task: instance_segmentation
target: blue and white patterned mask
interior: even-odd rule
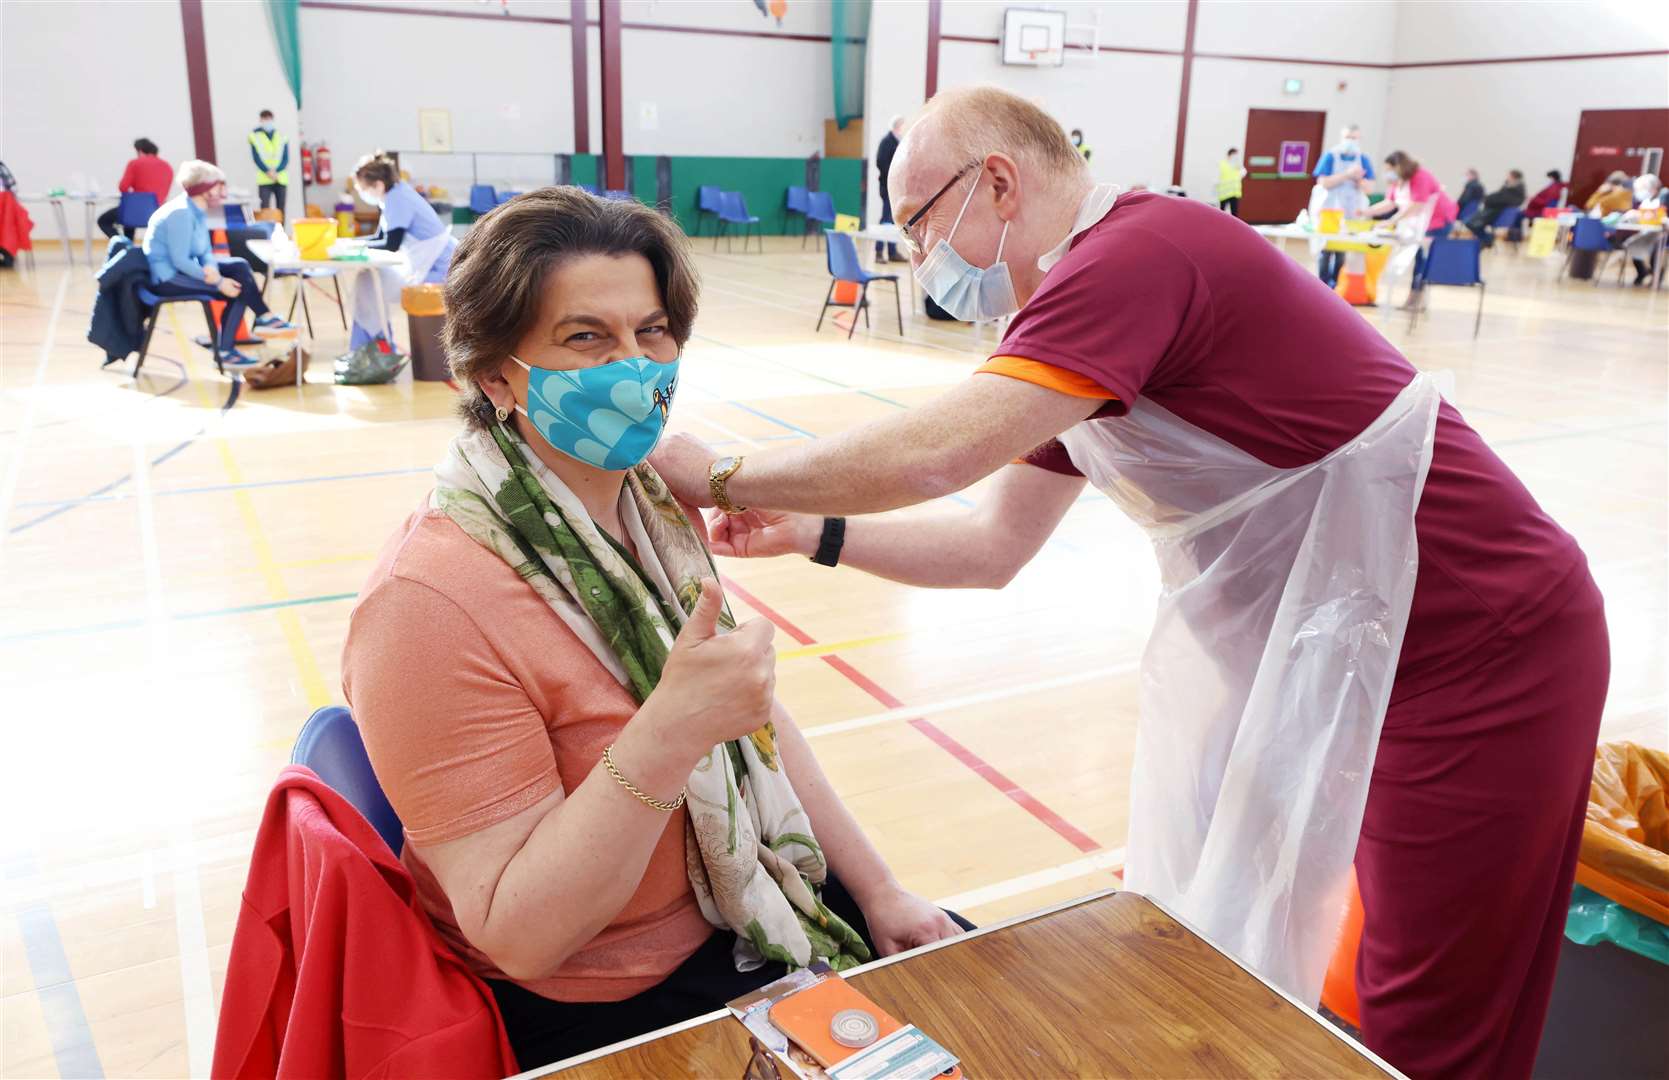
[[[650,454],[663,434],[677,383],[679,357],[662,364],[644,355],[568,371],[533,367],[512,354],[510,358],[529,372],[528,405],[515,407],[555,449],[577,460],[607,471],[623,470],[639,464]]]

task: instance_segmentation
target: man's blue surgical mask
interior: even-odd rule
[[[1344,139],[1340,145],[1341,154],[1347,157],[1354,157],[1360,154],[1360,144],[1359,140],[1353,139]]]
[[[916,271],[917,280],[940,307],[957,320],[972,322],[996,319],[1014,314],[1020,309],[1008,267],[1001,257],[1009,222],[1004,222],[994,264],[988,269],[975,268],[959,255],[950,244],[983,174],[983,169],[969,193],[948,235],[937,243]]]
[[[512,354],[510,358],[529,372],[528,404],[515,406],[555,449],[577,460],[607,471],[623,470],[639,464],[650,454],[663,434],[677,382],[679,358],[663,364],[643,355],[579,369],[559,370],[533,367]]]
[[[275,125],[271,122],[262,122],[259,126],[262,131],[270,135],[275,131]]]

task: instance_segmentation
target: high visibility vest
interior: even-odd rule
[[[1232,198],[1240,198],[1242,194],[1242,171],[1240,165],[1224,160],[1219,162],[1219,178],[1216,189],[1217,198],[1219,202]]]
[[[274,169],[283,158],[286,145],[285,137],[275,132],[271,135],[258,128],[250,131],[249,140],[257,155],[268,170]],[[277,170],[276,180],[271,182],[283,185],[288,184],[288,169]]]

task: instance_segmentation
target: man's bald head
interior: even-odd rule
[[[930,100],[900,147],[892,175],[910,171],[909,158],[914,158],[917,169],[948,169],[950,173],[993,152],[1005,153],[1024,169],[1044,178],[1087,176],[1087,164],[1058,122],[1036,105],[1016,95],[994,87],[971,87],[943,91]]]

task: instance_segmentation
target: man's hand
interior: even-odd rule
[[[812,557],[820,543],[823,520],[821,516],[764,510],[750,510],[742,514],[732,515],[715,510],[707,515],[707,526],[711,554],[743,558],[759,558],[795,554]]]
[[[700,439],[686,433],[678,433],[664,438],[648,460],[650,464],[679,501],[687,505],[704,508],[714,506],[709,487],[709,467],[720,455]]]

